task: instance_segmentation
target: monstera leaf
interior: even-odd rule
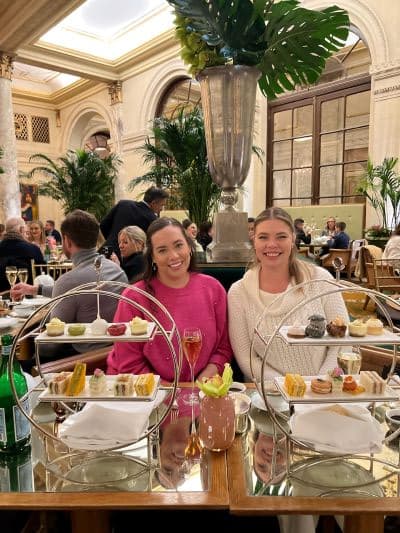
[[[205,67],[231,63],[258,67],[261,72],[259,86],[264,95],[272,99],[286,90],[293,90],[297,84],[309,84],[315,82],[323,71],[327,58],[343,46],[348,34],[349,18],[345,11],[335,6],[319,11],[308,10],[300,6],[298,0],[282,0],[278,2],[271,0],[233,0],[229,3],[225,0],[166,0],[174,7],[175,13],[176,35],[181,40],[183,60],[190,65],[190,71],[195,75]]]

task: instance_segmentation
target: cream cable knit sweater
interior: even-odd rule
[[[246,381],[252,381],[250,366],[250,349],[255,327],[265,309],[259,289],[259,267],[255,267],[245,273],[244,277],[232,285],[228,293],[229,333],[231,343],[235,357],[244,375]],[[282,339],[275,337],[268,352],[264,378],[283,375],[287,372],[293,372],[305,375],[313,375],[324,374],[328,370],[337,366],[337,358],[338,346],[328,348],[321,346],[288,346]],[[306,300],[309,296],[317,295],[333,287],[321,281],[296,290],[289,286],[288,290],[277,297],[264,313],[262,322],[257,330],[263,335],[270,335],[283,317],[299,303]],[[303,306],[287,320],[288,324],[298,323],[307,324],[309,316],[316,313],[324,315],[328,322],[339,315],[348,321],[348,314],[341,294],[339,292],[319,298]],[[262,341],[256,337],[254,346],[252,364],[256,380],[260,380],[262,360],[266,347]],[[322,268],[311,266],[311,279],[325,280],[332,279],[331,274]]]

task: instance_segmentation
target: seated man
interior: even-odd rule
[[[61,225],[64,254],[73,261],[74,268],[61,276],[56,281],[52,290],[52,294],[48,294],[51,288],[31,285],[21,283],[17,284],[11,292],[12,298],[19,299],[26,294],[34,295],[43,293],[54,298],[76,288],[80,285],[97,281],[97,273],[94,267],[94,260],[98,257],[96,246],[99,233],[99,223],[93,215],[81,210],[76,210],[66,216]],[[56,317],[67,323],[91,323],[97,318],[97,300],[95,295],[91,296],[86,295],[67,297],[60,301],[52,311],[50,318]],[[42,344],[40,348],[40,354],[45,357],[53,359],[84,352],[91,349],[99,348],[103,345],[96,343],[72,343],[70,344]],[[112,261],[102,257],[100,279],[106,281],[113,281],[128,283],[126,275],[122,269]],[[100,314],[107,322],[112,322],[118,300],[112,297],[102,296],[100,300]],[[115,292],[120,292],[115,285],[104,285],[101,290]]]
[[[337,249],[348,249],[350,245],[350,238],[348,234],[344,231],[346,228],[346,222],[337,222],[335,228],[335,234],[328,242],[325,246],[321,247],[319,256],[321,260],[328,255],[330,248]]]
[[[300,248],[301,242],[302,242],[307,245],[311,243],[311,234],[309,233],[306,234],[304,230],[304,220],[300,218],[298,218],[294,220],[294,224],[296,233],[296,241],[295,241],[297,248]]]
[[[0,243],[0,291],[5,291],[9,289],[10,285],[5,274],[7,266],[14,266],[18,268],[26,268],[28,271],[28,279],[32,284],[31,259],[38,263],[44,263],[44,259],[39,247],[31,243],[26,240],[26,222],[21,218],[15,217],[7,220],[3,239]]]

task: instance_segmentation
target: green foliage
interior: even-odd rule
[[[347,38],[350,23],[347,12],[335,6],[318,11],[305,9],[299,5],[299,0],[282,0],[278,2],[271,0],[234,0],[230,2],[223,0],[166,0],[175,10],[176,35],[181,44],[181,57],[188,64],[190,72],[195,75],[204,68],[224,64],[239,64],[258,67],[261,72],[259,86],[264,95],[271,99],[287,90],[293,90],[297,85],[314,83],[322,73],[327,59],[336,51],[342,47]]]
[[[142,153],[144,162],[151,165],[150,170],[141,177],[132,179],[129,185],[131,190],[144,181],[170,190],[172,196],[180,200],[175,205],[170,207],[186,209],[190,217],[197,225],[211,218],[218,205],[221,193],[221,189],[213,182],[208,169],[204,124],[201,111],[197,107],[188,113],[181,109],[175,118],[156,118],[152,125],[152,138],[147,138],[145,143],[137,150]]]
[[[382,164],[374,166],[372,162],[368,160],[367,167],[367,171],[360,181],[356,191],[366,196],[376,211],[379,217],[382,229],[379,234],[390,234],[390,229],[395,227],[400,221],[400,175],[396,173],[394,169],[399,159],[392,157],[383,159]],[[390,215],[386,206],[390,205]]]
[[[79,208],[95,215],[100,221],[113,205],[114,197],[114,182],[117,176],[118,168],[121,163],[118,157],[113,154],[103,160],[94,152],[89,152],[79,149],[75,151],[69,150],[65,156],[54,161],[44,154],[35,154],[29,160],[42,163],[30,171],[29,178],[36,174],[45,175],[46,179],[39,183],[38,191],[39,195],[50,197],[60,202],[65,214]]]

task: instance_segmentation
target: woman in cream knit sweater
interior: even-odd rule
[[[250,365],[250,349],[255,327],[264,311],[268,307],[257,330],[265,337],[273,332],[281,319],[299,303],[332,287],[325,281],[310,283],[296,290],[290,290],[304,281],[317,280],[331,280],[333,276],[324,269],[297,259],[297,252],[295,244],[295,232],[292,220],[289,214],[281,208],[273,207],[264,211],[256,218],[254,243],[255,259],[253,266],[246,273],[243,278],[232,285],[228,294],[229,324],[229,334],[234,354],[247,382],[252,380]],[[267,355],[265,379],[291,372],[306,375],[324,374],[337,365],[337,358],[338,347],[311,346],[288,346],[282,339],[275,337]],[[348,314],[341,294],[337,292],[326,296],[320,297],[303,306],[289,317],[288,324],[307,324],[311,314],[323,314],[328,322],[340,315],[348,323]],[[266,346],[261,340],[257,339],[254,345],[252,365],[255,379],[260,381],[262,361]]]

